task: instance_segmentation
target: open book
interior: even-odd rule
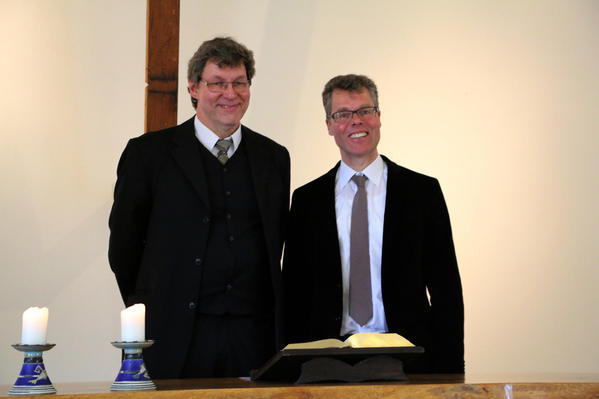
[[[333,348],[344,348],[348,347],[355,348],[369,348],[392,347],[413,347],[414,345],[408,340],[396,333],[356,333],[347,338],[344,342],[337,339],[325,339],[301,343],[295,343],[289,344],[283,349],[310,349]]]

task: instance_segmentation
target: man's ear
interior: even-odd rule
[[[187,90],[188,88],[188,93],[193,97],[197,99],[198,95],[197,92],[199,84],[199,82],[194,82],[190,80],[188,80],[188,85]]]
[[[331,126],[332,122],[331,119],[327,118],[325,121],[325,122],[327,126],[328,134],[332,136],[334,135],[332,131],[331,130]]]

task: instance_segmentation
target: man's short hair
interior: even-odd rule
[[[335,89],[353,92],[359,92],[365,89],[368,90],[376,108],[378,105],[378,91],[376,85],[373,80],[364,75],[349,74],[347,75],[339,75],[329,80],[326,84],[322,93],[323,103],[327,119],[330,117],[331,111],[332,94]]]
[[[248,81],[251,81],[255,73],[255,62],[253,56],[253,52],[242,44],[237,42],[229,37],[217,37],[213,39],[203,42],[188,63],[188,69],[187,76],[188,80],[196,83],[200,81],[205,66],[208,61],[212,61],[216,63],[218,67],[235,67],[243,65],[245,68]],[[192,97],[192,103],[195,109],[197,105],[197,100]]]

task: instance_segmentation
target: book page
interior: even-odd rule
[[[341,348],[349,346],[348,344],[337,339],[324,339],[320,340],[300,343],[291,343],[284,347],[284,350],[291,349],[310,349],[333,348]]]
[[[358,333],[351,336],[345,340],[345,343],[354,348],[386,347],[413,347],[413,344],[405,338],[395,333]]]

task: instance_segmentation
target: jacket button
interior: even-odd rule
[[[225,193],[225,194],[227,197],[231,195],[231,191],[230,190],[226,190]]]
[[[200,266],[202,262],[201,258],[197,258],[194,260],[194,264],[197,266]]]
[[[188,305],[189,309],[192,310],[196,309],[197,306],[195,302],[190,302]]]
[[[229,291],[233,288],[231,284],[227,284],[226,289],[228,291]]]

